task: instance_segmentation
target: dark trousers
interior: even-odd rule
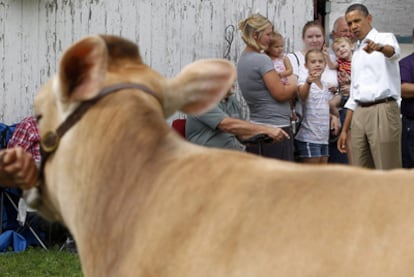
[[[338,151],[337,146],[337,141],[338,137],[334,137],[336,138],[330,138],[329,145],[329,154],[328,163],[344,164],[348,164],[348,158],[346,153],[344,154]],[[345,118],[347,110],[346,108],[342,108],[339,112],[341,125],[342,126],[345,120]]]
[[[256,154],[260,154],[261,156],[283,160],[292,161],[294,160],[293,151],[294,151],[293,146],[293,135],[291,127],[283,127],[282,129],[287,132],[291,139],[286,139],[280,142],[274,143],[264,143],[253,145],[248,145],[246,148],[246,152]]]
[[[402,138],[401,142],[402,160],[402,164],[403,168],[414,168],[414,119],[408,118],[404,115],[402,118]]]

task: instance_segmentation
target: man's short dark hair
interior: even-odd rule
[[[363,16],[368,16],[369,14],[369,12],[366,6],[362,4],[356,3],[358,4],[353,4],[348,7],[345,13],[346,14],[353,11],[357,11],[356,10],[361,12],[365,15]]]

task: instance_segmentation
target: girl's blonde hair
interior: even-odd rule
[[[283,44],[284,42],[284,38],[281,33],[273,31],[272,34],[272,39],[270,41],[269,46],[272,46],[276,44],[278,40],[282,40]]]
[[[257,13],[252,15],[245,19],[239,22],[238,26],[241,32],[241,36],[242,40],[246,43],[246,45],[251,47],[259,51],[267,48],[267,46],[260,45],[258,42],[263,34],[263,31],[270,26],[274,26],[267,18],[262,15]],[[255,40],[254,35],[257,34],[257,38]]]
[[[278,32],[273,31],[272,33],[272,37],[269,43],[269,47],[264,51],[268,54],[270,53],[270,48],[274,46],[280,38],[284,44],[284,39],[282,35]]]
[[[323,58],[324,56],[324,55],[322,51],[323,50],[317,49],[311,49],[307,51],[305,55],[305,64],[307,64],[309,59],[310,54],[320,54]]]

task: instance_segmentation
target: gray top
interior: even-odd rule
[[[243,96],[250,110],[250,120],[254,122],[279,127],[283,127],[290,126],[291,111],[289,101],[279,102],[272,97],[263,80],[263,75],[272,70],[274,70],[274,66],[271,60],[267,55],[255,52],[243,52],[240,58],[237,66],[238,82]]]
[[[227,117],[242,119],[242,112],[240,104],[234,95],[230,95],[226,101],[223,100],[211,110],[201,115],[195,116],[188,116],[186,123],[186,139],[194,143],[210,147],[225,148],[239,150],[244,150],[244,146],[240,143],[234,134],[224,132],[217,128],[218,126],[223,119]]]

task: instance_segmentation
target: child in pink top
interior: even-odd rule
[[[283,36],[279,33],[273,32],[271,41],[269,47],[266,51],[266,53],[271,59],[274,65],[276,71],[279,75],[282,83],[287,84],[287,77],[293,73],[293,69],[289,59],[284,52],[284,40]]]
[[[284,39],[282,35],[277,32],[273,32],[271,41],[270,41],[268,49],[266,50],[266,54],[270,57],[273,63],[274,67],[276,71],[279,75],[281,82],[286,85],[287,83],[287,77],[293,74],[293,68],[289,58],[285,55],[284,48]],[[296,122],[298,118],[294,109],[296,100],[292,99],[290,103],[292,111],[291,121]]]

